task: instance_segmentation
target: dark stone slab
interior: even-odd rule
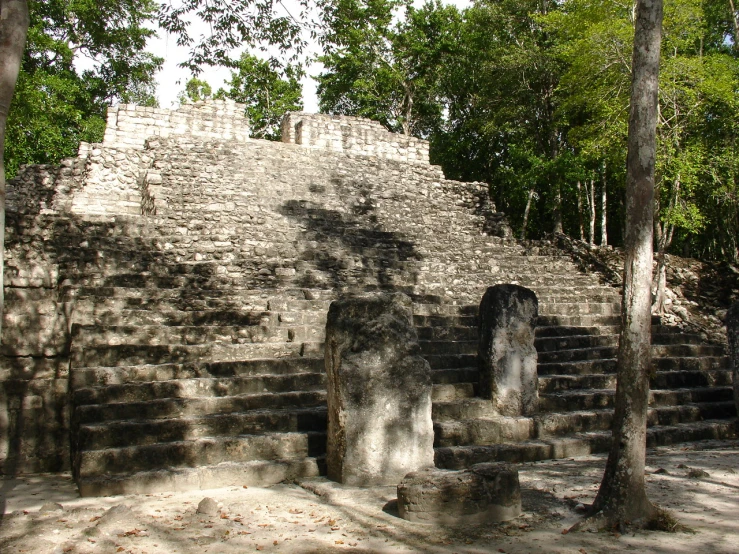
[[[433,465],[433,429],[431,417],[431,378],[429,363],[418,355],[419,349],[416,332],[412,322],[412,304],[410,298],[402,294],[386,294],[341,299],[332,303],[329,310],[326,330],[325,363],[328,379],[328,424],[327,469],[329,478],[345,484],[360,486],[396,484],[409,472]]]
[[[505,284],[488,288],[480,304],[479,342],[478,359],[480,374],[480,395],[492,401],[497,412],[505,416],[533,415],[537,411],[538,399],[537,353],[534,344],[535,329],[538,313],[538,301],[534,292],[521,286]]]
[[[459,471],[451,471],[432,468],[408,474],[398,486],[398,506],[400,517],[413,522],[451,524],[458,522],[471,523],[489,523],[508,520],[516,517],[521,514],[521,498],[518,471],[508,464],[502,463],[485,463],[474,465],[471,469]]]

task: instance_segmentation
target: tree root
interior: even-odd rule
[[[583,519],[572,526],[567,532],[603,532],[624,534],[629,531],[639,530],[658,531],[672,533],[684,532],[693,533],[692,529],[679,522],[672,512],[651,504],[643,516],[629,519],[614,511],[602,510],[588,513]]]

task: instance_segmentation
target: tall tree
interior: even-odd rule
[[[6,195],[5,162],[4,156],[6,127],[11,104],[19,72],[29,26],[29,16],[28,5],[25,0],[0,0],[0,335],[2,331],[2,325],[4,310],[4,257],[5,219]]]
[[[461,16],[455,7],[442,5],[439,1],[427,3],[417,10],[406,0],[339,0],[326,3],[322,15],[326,30],[322,40],[324,53],[318,58],[326,70],[317,78],[320,110],[324,112],[366,117],[378,121],[391,131],[425,137],[437,129],[442,118],[443,102],[439,95],[439,85],[444,69],[444,58],[457,47]]]
[[[155,34],[150,27],[156,6],[152,0],[115,0],[103,3],[90,0],[31,0],[28,42],[23,58],[15,97],[8,121],[6,151],[9,174],[14,174],[20,164],[35,163],[58,163],[60,159],[75,155],[80,141],[99,142],[102,138],[107,107],[114,102],[131,102],[146,105],[154,105],[155,72],[163,61],[146,52],[146,41]]]
[[[301,70],[298,66],[288,64],[278,70],[268,62],[245,52],[234,65],[236,70],[232,72],[226,89],[219,89],[215,96],[219,98],[225,97],[246,105],[246,113],[250,125],[252,137],[278,141],[281,136],[281,121],[284,114],[289,111],[302,111],[302,88],[299,81]]]
[[[657,509],[647,498],[644,479],[649,378],[651,363],[651,284],[652,280],[654,197],[657,113],[662,15],[662,0],[638,0],[632,66],[632,82],[628,137],[626,200],[625,258],[621,331],[619,343],[617,384],[612,443],[600,489],[592,507],[601,523],[608,527],[651,518]]]

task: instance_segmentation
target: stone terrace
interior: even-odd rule
[[[433,369],[436,465],[450,469],[490,460],[516,461],[575,456],[608,448],[620,303],[618,291],[579,271],[570,259],[547,243],[521,243],[506,237],[482,184],[449,181],[424,159],[428,144],[384,134],[367,122],[295,113],[286,120],[286,143],[182,133],[154,133],[144,144],[124,147],[127,132],[140,137],[141,126],[135,121],[107,132],[116,142],[83,147],[83,155],[56,168],[29,168],[10,184],[6,276],[8,307],[4,329],[0,427],[4,473],[72,469],[83,495],[267,483],[323,473],[326,442],[326,385],[323,367],[323,344],[327,307],[339,294],[393,289],[411,295],[422,352]],[[652,445],[733,436],[735,416],[728,363],[722,348],[655,323],[649,441]],[[476,397],[477,306],[486,287],[498,283],[515,283],[534,289],[541,303],[536,345],[539,355],[541,413],[529,418],[501,418],[492,412],[490,403]],[[219,111],[203,105],[216,128],[229,128],[233,107]],[[312,137],[334,137],[323,146],[298,140],[305,127]],[[162,126],[179,119],[171,112]]]

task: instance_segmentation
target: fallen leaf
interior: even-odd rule
[[[337,540],[336,539],[335,544],[342,545],[345,543],[341,540]]]
[[[569,533],[569,530],[567,529],[563,529],[561,533],[563,535],[565,535]]]
[[[96,516],[92,517],[89,521],[90,522],[94,522],[100,519],[101,516]]]
[[[278,545],[278,541],[276,540],[274,540],[273,542],[273,546],[274,544],[275,546]]]

